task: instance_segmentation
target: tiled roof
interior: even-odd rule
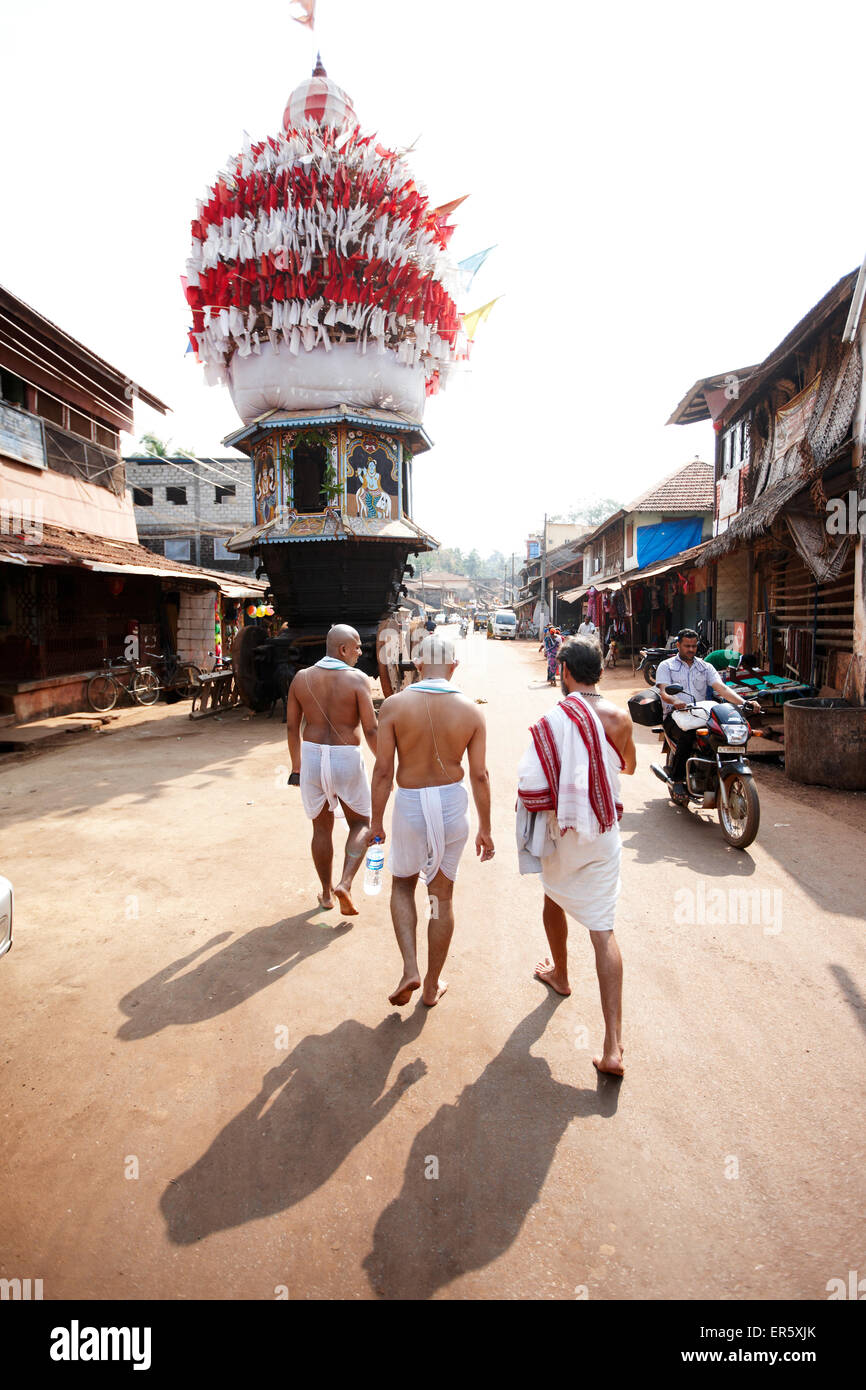
[[[712,511],[714,507],[715,474],[713,465],[695,459],[672,473],[629,505],[627,511],[650,512],[689,512]]]
[[[267,586],[265,582],[251,579],[247,576],[236,576],[230,572],[209,570],[165,557],[133,542],[113,541],[87,533],[44,524],[38,540],[26,534],[19,536],[0,534],[0,562],[47,566],[61,565],[91,568],[122,567],[126,569],[139,569],[145,572],[164,571],[167,577],[186,577],[211,582],[242,584],[264,592]]]

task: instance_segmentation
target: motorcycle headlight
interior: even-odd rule
[[[732,744],[739,744],[748,742],[749,731],[747,725],[743,723],[737,724],[730,724],[726,725],[725,734],[727,741]]]

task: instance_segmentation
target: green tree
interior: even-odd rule
[[[172,440],[164,440],[152,433],[145,433],[140,438],[139,442],[142,447],[142,452],[149,457],[169,458],[181,456],[193,459],[197,457],[194,451],[180,446],[172,447]]]
[[[579,503],[570,509],[566,515],[562,513],[548,516],[548,522],[563,522],[596,526],[623,507],[623,503],[611,498],[602,499],[588,499]]]

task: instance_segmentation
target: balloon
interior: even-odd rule
[[[255,605],[251,605],[247,606],[246,611],[247,616],[252,617],[256,616],[256,609]]]
[[[255,614],[257,617],[261,617],[265,616],[265,609],[263,605],[258,605],[255,610]]]

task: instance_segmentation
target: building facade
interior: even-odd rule
[[[192,458],[182,454],[168,457],[134,454],[125,456],[126,479],[131,495],[139,540],[143,546],[172,560],[188,562],[238,575],[254,575],[256,563],[246,555],[232,553],[225,544],[234,534],[253,523],[255,515],[250,460],[231,456]]]
[[[864,423],[862,294],[863,270],[845,275],[795,327],[763,363],[744,372],[724,374],[734,388],[720,397],[708,392],[706,382],[696,382],[672,416],[673,424],[711,418],[716,431],[715,486],[715,533],[699,562],[713,575],[714,613],[719,637],[740,646],[773,675],[790,678],[863,702],[866,658],[866,601],[862,538],[858,515],[863,489],[862,444]]]

